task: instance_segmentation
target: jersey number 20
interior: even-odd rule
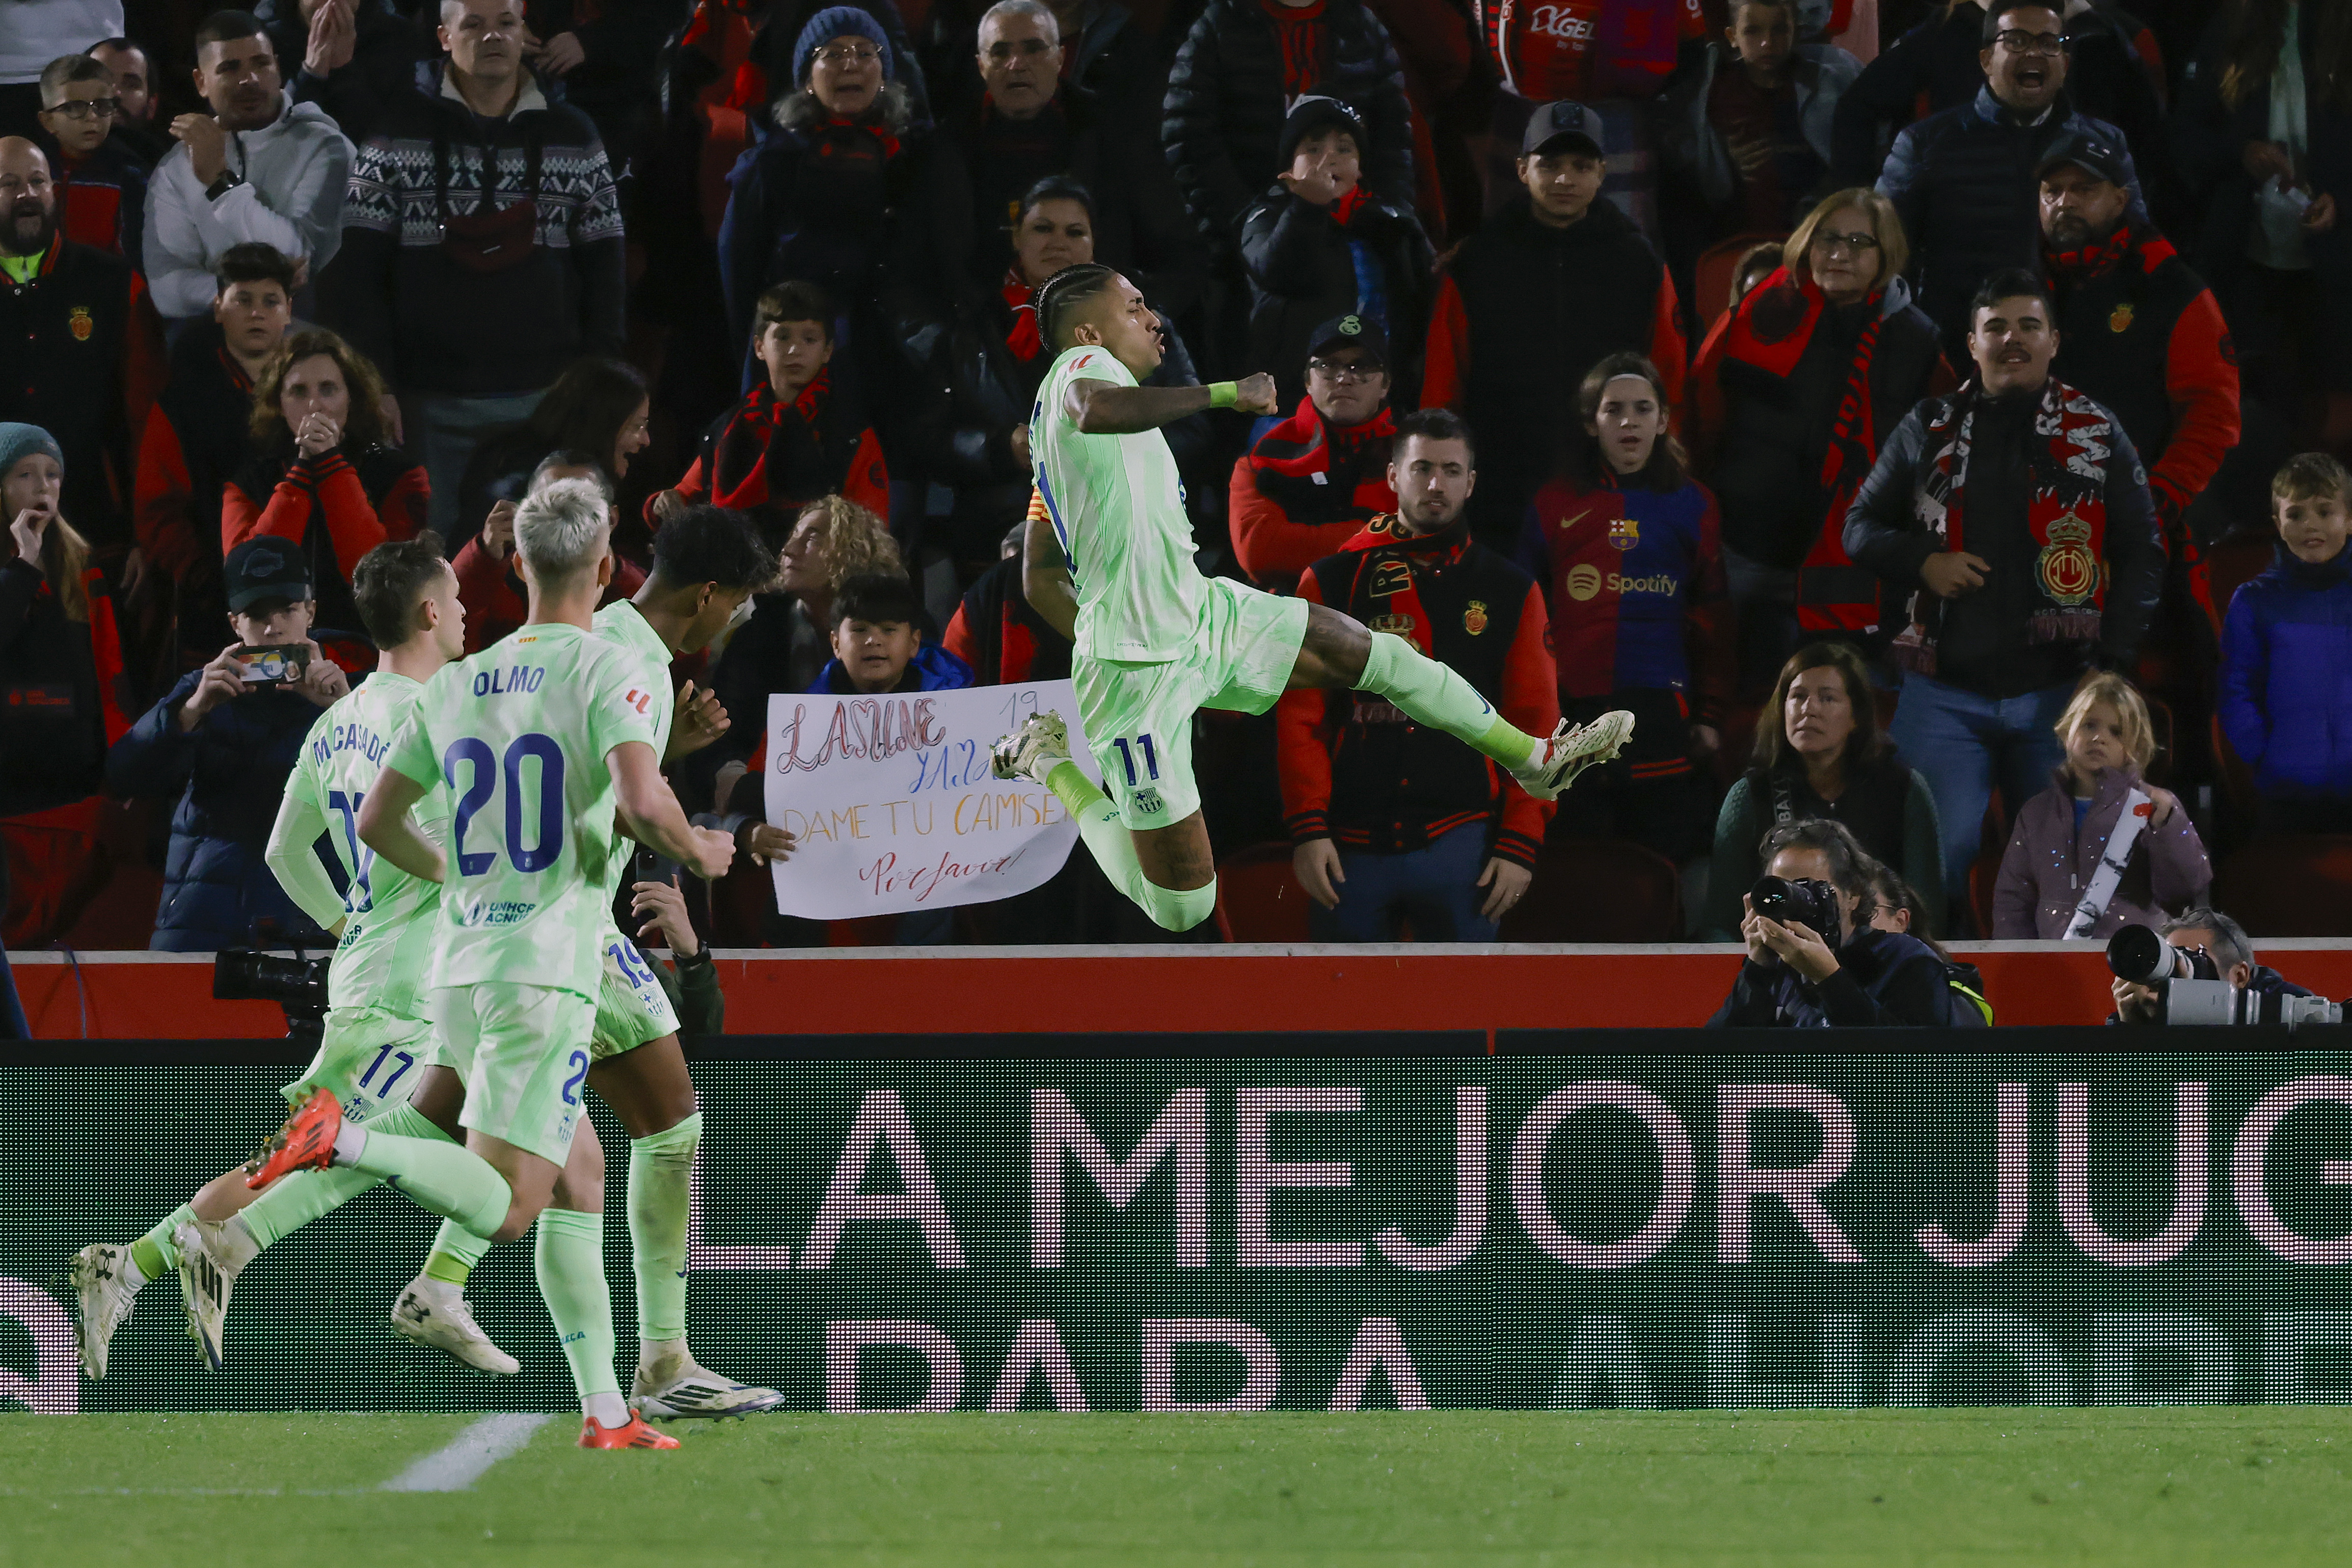
[[[499,760],[486,741],[469,736],[454,742],[444,754],[444,773],[450,788],[457,792],[453,822],[454,858],[459,876],[470,878],[488,873],[498,858],[498,849],[468,852],[465,845],[474,818],[488,805],[503,777],[503,842],[506,855],[517,873],[531,874],[547,868],[560,858],[563,847],[564,757],[554,739],[535,731],[515,738]],[[539,761],[535,842],[525,847],[523,762],[535,756]],[[468,783],[459,787],[460,764],[469,768]]]

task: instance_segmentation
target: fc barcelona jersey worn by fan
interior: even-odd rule
[[[1718,518],[1712,493],[1695,480],[1664,493],[1643,486],[1620,489],[1612,481],[1587,489],[1563,479],[1546,484],[1534,501],[1521,563],[1548,587],[1562,698],[1601,698],[1635,689],[1668,689],[1692,695],[1694,716],[1699,722],[1717,722],[1727,696],[1724,574],[1720,559]]]

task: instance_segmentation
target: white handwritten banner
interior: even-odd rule
[[[1076,825],[1051,792],[1029,781],[994,779],[989,758],[993,742],[1041,708],[1057,712],[1067,721],[1076,762],[1091,778],[1099,776],[1079,731],[1074,688],[1063,680],[879,697],[770,696],[764,791],[767,820],[794,836],[792,858],[772,867],[779,910],[786,915],[832,920],[991,901],[1037,888],[1061,868],[1076,839]]]

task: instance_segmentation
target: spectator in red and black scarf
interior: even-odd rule
[[[964,595],[941,638],[941,645],[973,670],[977,685],[1006,685],[1068,678],[1073,647],[1070,639],[1048,625],[1029,604],[1022,585],[1023,542],[1027,525],[1026,519],[1003,537],[999,563],[979,579]],[[1043,509],[1043,499],[1033,492],[1032,513]]]
[[[1055,272],[1097,259],[1097,203],[1087,185],[1058,176],[1039,181],[1024,194],[1013,236],[1013,259],[992,289],[968,296],[930,362],[933,384],[942,388],[914,431],[913,446],[924,455],[924,479],[953,488],[953,512],[944,521],[926,519],[923,546],[944,545],[965,584],[987,571],[1006,526],[1024,515],[1033,490],[1027,425],[1040,386],[1055,356],[1043,348],[1033,302],[1036,291]],[[1162,314],[1163,359],[1144,384],[1158,387],[1196,384],[1197,378],[1189,352]],[[1182,468],[1190,474],[1213,444],[1205,416],[1195,415],[1163,430]]]
[[[1394,941],[1405,921],[1422,942],[1491,942],[1497,922],[1528,888],[1550,806],[1532,799],[1494,765],[1367,694],[1297,689],[1276,707],[1284,814],[1294,843],[1294,869],[1313,904],[1309,926],[1318,941]],[[1299,596],[1345,610],[1375,632],[1399,636],[1457,671],[1510,722],[1548,734],[1559,717],[1542,590],[1520,567],[1471,540],[1464,509],[1476,479],[1469,427],[1448,410],[1423,410],[1400,420],[1390,473],[1400,508],[1370,522],[1337,552],[1316,563],[1299,581]]]
[[[1728,625],[1715,497],[1689,474],[1687,458],[1668,430],[1673,412],[1657,369],[1637,354],[1606,358],[1586,375],[1577,396],[1584,434],[1563,473],[1536,494],[1519,561],[1547,589],[1564,717],[1581,724],[1619,708],[1638,715],[1633,738],[1622,757],[1592,771],[1556,819],[1564,833],[1629,838],[1676,861],[1688,861],[1708,847],[1713,795],[1698,764],[1719,748],[1719,729],[1729,695]]]
[[[1848,561],[1841,539],[1846,505],[1876,458],[1879,445],[1919,400],[1956,386],[1933,322],[1914,305],[1903,273],[1909,258],[1905,232],[1888,199],[1859,187],[1827,196],[1804,218],[1784,249],[1785,259],[1708,333],[1692,374],[1692,443],[1723,509],[1724,566],[1738,619],[1738,664],[1746,696],[1759,697],[1801,639],[1826,635],[1860,638],[1881,621],[1878,579]]]
[[[1236,556],[1252,579],[1276,591],[1286,591],[1297,574],[1352,538],[1370,518],[1393,510],[1398,503],[1388,475],[1396,424],[1389,404],[1388,342],[1377,327],[1350,315],[1325,322],[1311,337],[1307,362],[1306,394],[1289,418],[1269,427],[1234,465],[1230,488],[1230,521]]]
[[[765,374],[739,405],[705,432],[694,462],[674,489],[657,493],[646,501],[646,519],[651,525],[698,503],[770,515],[778,522],[805,503],[835,492],[877,513],[887,513],[888,477],[880,444],[856,396],[834,377],[834,305],[822,290],[809,283],[785,282],[765,290],[758,302],[751,352]]]
[[[349,579],[362,555],[388,539],[410,539],[425,524],[429,491],[425,468],[391,444],[380,412],[384,386],[373,365],[333,332],[316,328],[295,332],[274,354],[255,384],[250,428],[254,454],[223,489],[221,545],[224,552],[265,533],[295,542],[308,564],[320,628],[349,632],[360,626]]]
[[[610,475],[590,453],[559,449],[540,461],[516,496],[493,503],[481,528],[450,560],[466,613],[465,647],[469,655],[498,642],[522,626],[528,612],[527,586],[522,581],[515,542],[515,517],[520,501],[557,481],[580,479],[596,486],[618,523],[614,484]],[[633,596],[645,581],[645,571],[627,557],[614,553],[613,576],[597,607]]]
[[[2060,341],[2052,373],[2115,412],[2147,466],[2149,489],[2172,560],[2186,573],[2186,589],[2217,636],[2222,607],[2213,605],[2197,542],[2183,524],[2183,514],[2210,482],[2240,437],[2240,377],[2227,324],[2214,294],[2152,225],[2131,216],[2121,153],[2093,136],[2069,136],[2053,145],[2038,170],[2043,266],[2055,295]]]

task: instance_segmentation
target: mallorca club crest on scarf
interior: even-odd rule
[[[1627,552],[1636,547],[1639,538],[1639,525],[1636,520],[1625,515],[1611,520],[1609,537],[1611,544],[1621,552]]]
[[[2092,526],[2071,510],[2049,524],[2047,542],[2038,556],[2037,567],[2043,588],[2054,603],[2071,608],[2090,600],[2099,585],[2101,564],[2091,546]]]

